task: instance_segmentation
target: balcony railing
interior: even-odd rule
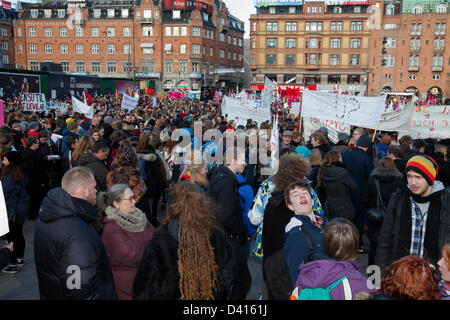
[[[152,24],[153,22],[153,18],[141,18],[140,23],[143,24]]]
[[[442,68],[443,70],[442,66],[432,66],[432,71],[435,72],[442,72]]]

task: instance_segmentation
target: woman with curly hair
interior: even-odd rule
[[[169,210],[169,214],[162,227],[156,230],[146,247],[133,284],[133,298],[137,300],[149,300],[154,299],[173,300],[177,299],[186,300],[222,300],[230,298],[232,290],[236,277],[236,262],[232,248],[227,237],[214,220],[214,212],[215,204],[198,191],[195,185],[188,181],[181,181],[175,185],[172,191],[172,200]]]
[[[78,142],[74,150],[71,155],[71,162],[73,167],[74,167],[78,165],[78,161],[81,156],[90,152],[91,152],[92,149],[94,145],[94,139],[90,136],[83,136]]]
[[[419,256],[410,255],[399,259],[386,268],[385,274],[381,281],[381,287],[371,299],[374,300],[439,300],[441,296],[437,279],[435,272],[427,261]]]
[[[450,243],[447,244],[442,247],[442,256],[440,260],[438,262],[439,267],[439,271],[441,275],[442,280],[439,283],[439,285],[441,293],[441,299],[444,300],[450,300]]]

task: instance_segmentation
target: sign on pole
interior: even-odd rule
[[[45,111],[46,107],[46,102],[45,95],[41,93],[32,93],[26,92],[28,93],[22,93],[20,94],[22,106],[24,111],[28,111],[35,112]]]
[[[139,96],[137,94],[135,97],[131,97],[125,93],[124,92],[122,100],[121,109],[123,110],[125,109],[129,111],[135,109],[137,105],[139,100]]]

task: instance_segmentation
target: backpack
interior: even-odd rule
[[[305,288],[298,293],[298,287],[295,288],[291,296],[290,300],[332,300],[330,293],[332,290],[342,282],[343,284],[345,295],[345,300],[352,300],[352,296],[351,289],[348,279],[345,274],[343,277],[334,282],[326,288]]]

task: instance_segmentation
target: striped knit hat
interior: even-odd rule
[[[431,184],[432,186],[438,172],[438,166],[434,159],[428,156],[424,155],[418,155],[411,158],[407,163],[405,169],[405,175],[410,169],[418,173],[423,176],[430,186]]]

